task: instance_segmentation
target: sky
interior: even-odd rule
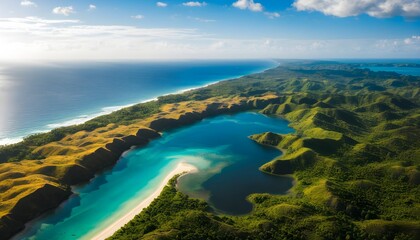
[[[203,1],[149,0],[0,0],[0,60],[8,61],[59,60],[118,60],[149,59],[230,59],[291,58],[420,58],[420,0],[209,0]]]

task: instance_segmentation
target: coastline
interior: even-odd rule
[[[225,103],[223,99],[220,103],[214,99],[206,101],[198,101],[197,105],[193,107],[185,105],[175,111],[168,109],[162,113],[144,119],[132,125],[119,127],[107,126],[105,131],[100,128],[88,133],[91,134],[100,134],[102,141],[94,145],[89,144],[84,146],[73,153],[74,158],[66,158],[66,162],[69,163],[65,169],[65,173],[60,179],[56,178],[49,179],[41,181],[47,183],[38,188],[30,188],[35,190],[34,192],[24,196],[25,200],[34,198],[36,194],[49,194],[48,191],[56,191],[62,195],[62,199],[53,199],[53,203],[44,204],[44,202],[39,202],[39,211],[32,213],[35,217],[31,216],[27,214],[18,219],[23,223],[20,225],[14,224],[8,226],[8,219],[4,218],[0,219],[1,223],[5,226],[0,235],[11,237],[25,230],[24,224],[39,216],[46,211],[57,207],[71,195],[71,191],[62,186],[79,184],[87,181],[94,177],[94,174],[106,167],[113,166],[118,160],[122,153],[133,146],[142,146],[148,143],[152,139],[160,136],[159,132],[198,121],[206,117],[224,113],[241,111],[245,109],[255,108],[257,105],[266,104],[273,101],[276,101],[277,97],[272,95],[257,97],[246,100],[238,98],[232,99]],[[42,167],[52,163],[55,168],[56,154],[51,152],[43,162]],[[20,168],[20,164],[12,163],[7,163],[1,166],[8,171],[15,171],[16,166]],[[233,80],[238,78],[227,78],[192,89],[198,89],[228,80]],[[74,139],[70,138],[66,138],[59,141],[67,142],[62,147],[67,149]],[[277,66],[276,64],[272,66],[251,74],[262,73]],[[24,175],[32,176],[30,171],[36,168],[30,167]],[[75,141],[84,141],[80,136],[75,138]],[[182,90],[182,92],[188,92],[192,88]],[[120,137],[115,137],[115,133],[111,132],[118,132]],[[28,165],[33,164],[28,160]],[[8,201],[14,201],[14,197]],[[66,185],[56,185],[64,183]]]
[[[94,240],[102,240],[111,237],[113,234],[130,221],[145,208],[149,206],[153,201],[154,199],[158,197],[168,183],[170,179],[179,174],[183,175],[191,173],[198,171],[196,167],[190,164],[184,163],[186,162],[182,162],[177,164],[177,165],[165,178],[154,192],[144,200],[138,204],[132,209],[122,217],[113,222],[113,223],[104,229],[99,233],[93,236],[87,235],[81,238],[84,238]]]
[[[159,93],[154,97],[142,100],[140,99],[131,103],[114,106],[108,106],[102,107],[97,111],[93,112],[89,114],[76,116],[73,118],[65,119],[59,123],[50,123],[46,125],[40,129],[33,130],[27,134],[20,136],[7,136],[3,138],[0,138],[0,146],[4,145],[5,146],[15,144],[21,142],[24,138],[29,136],[33,134],[44,133],[48,132],[57,128],[66,127],[85,123],[91,120],[111,113],[137,104],[145,103],[158,100],[158,98],[162,96],[166,96],[174,94],[181,94],[190,91],[202,88],[225,81],[236,79],[246,76],[254,74],[262,73],[270,69],[278,67],[279,63],[272,59],[273,65],[256,71],[247,73],[240,75],[232,76],[225,78],[213,81],[208,82],[203,85],[192,86],[185,88],[164,93]]]

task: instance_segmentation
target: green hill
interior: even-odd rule
[[[330,63],[309,62],[283,64],[277,68],[258,74],[209,86],[186,94],[190,98],[213,95],[229,96],[233,95],[248,96],[271,94],[278,96],[277,100],[263,107],[257,105],[261,113],[278,116],[288,120],[296,133],[283,135],[269,132],[249,136],[255,143],[273,146],[281,150],[284,154],[261,166],[259,170],[272,174],[292,174],[298,182],[290,194],[283,196],[264,194],[253,194],[248,197],[254,205],[254,209],[250,214],[241,216],[216,215],[207,210],[189,210],[181,215],[169,213],[169,221],[192,222],[187,225],[162,223],[146,234],[135,230],[144,224],[137,221],[145,216],[142,212],[128,225],[115,234],[111,239],[135,239],[143,237],[147,239],[420,239],[420,99],[418,95],[420,88],[420,78],[354,68],[349,64]],[[168,201],[162,194],[149,208],[153,209],[162,201]],[[206,223],[210,226],[204,234],[203,227]],[[167,209],[174,207],[169,204]]]

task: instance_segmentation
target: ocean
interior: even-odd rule
[[[229,61],[196,61],[124,62],[72,62],[33,64],[0,64],[0,145],[18,142],[25,136],[63,126],[82,123],[94,117],[108,113],[129,105],[153,99],[159,96],[201,86],[222,80],[241,76],[261,71],[276,66],[277,62],[269,60]]]

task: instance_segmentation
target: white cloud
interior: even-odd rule
[[[182,56],[190,51],[189,42],[203,36],[193,29],[159,28],[140,28],[132,26],[116,25],[86,25],[78,20],[53,20],[30,17],[31,18],[0,18],[0,53],[1,51],[0,60],[8,61],[15,60],[21,61],[37,59],[59,60],[104,59],[127,59],[150,58],[176,58]]]
[[[227,58],[333,58],[412,58],[420,56],[420,36],[414,35],[406,38],[394,39],[298,39],[272,39],[262,38],[240,39],[219,38],[212,35],[205,34],[195,29],[159,28],[141,28],[133,26],[119,25],[88,25],[76,19],[44,19],[32,17],[24,18],[0,18],[0,60],[8,60],[29,61],[46,59],[47,60],[61,60],[140,59],[183,59],[199,58],[214,59]]]
[[[409,45],[405,44],[403,39],[339,39],[329,40],[309,39],[305,40],[293,39],[250,39],[246,40],[230,39],[216,39],[206,47],[211,49],[211,53],[206,53],[215,56],[230,56],[234,58],[312,58],[370,58],[374,57],[383,58],[409,57],[413,58],[420,54],[420,39]]]
[[[163,7],[163,8],[168,6],[168,4],[163,2],[157,2],[156,5],[158,7]]]
[[[190,7],[202,7],[207,5],[207,3],[205,2],[199,2],[195,1],[197,2],[189,1],[191,2],[186,2],[182,3],[182,5]]]
[[[195,17],[197,18],[190,18],[198,22],[210,23],[211,22],[216,22],[216,20],[210,19],[206,19]]]
[[[420,44],[420,36],[412,36],[412,37],[404,39],[404,43],[408,45],[415,44]]]
[[[271,19],[278,18],[280,17],[280,14],[276,12],[264,12],[264,13],[267,17]]]
[[[97,6],[96,8],[96,5],[90,4],[88,10],[91,11],[96,10]]]
[[[80,23],[80,20],[74,19],[73,20],[69,19],[55,20],[44,19],[37,17],[25,17],[23,18],[0,18],[0,29],[6,26],[10,23],[17,23],[28,24],[28,26],[43,26],[55,24],[72,23]]]
[[[68,6],[66,7],[56,7],[51,11],[55,14],[60,14],[65,16],[69,16],[70,14],[74,13],[74,10],[72,6]]]
[[[191,37],[195,36],[195,30],[189,29],[152,28],[151,29],[120,25],[84,25],[80,20],[74,19],[66,19],[52,20],[33,17],[28,17],[24,18],[0,18],[0,33],[5,35],[10,34],[22,34],[36,38],[39,37],[47,37],[53,39],[67,39],[70,37],[91,36],[89,37],[112,36],[139,37],[147,38],[151,37],[174,38]]]
[[[252,11],[259,12],[263,11],[263,5],[260,3],[255,3],[254,0],[239,0],[235,2],[231,5],[233,6],[240,9],[245,10],[247,9]]]
[[[209,49],[215,50],[222,49],[226,48],[227,45],[225,41],[221,40],[217,40],[219,41],[215,41],[214,43],[211,43],[209,47],[211,48]]]
[[[144,18],[144,16],[139,14],[140,15],[131,16],[131,18],[139,20]]]
[[[22,0],[20,3],[21,6],[28,7],[36,7],[37,5],[37,4],[31,1],[27,0]]]
[[[413,18],[420,17],[420,0],[295,0],[293,6],[299,11],[319,11],[326,15],[330,15],[340,17],[346,17],[355,16],[363,14],[366,14],[373,17],[382,18],[397,16],[401,16],[409,18]]]

